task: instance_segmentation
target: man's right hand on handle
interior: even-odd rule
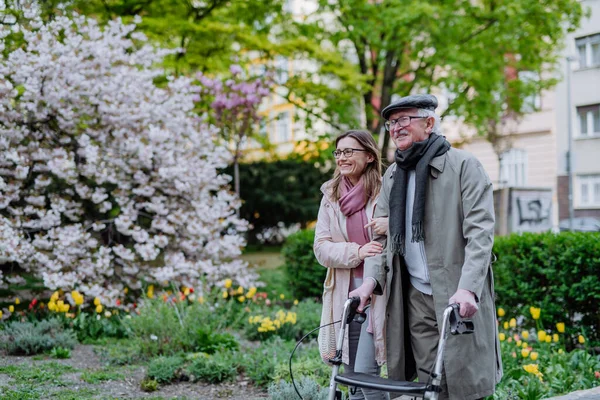
[[[362,285],[349,293],[349,298],[356,296],[360,298],[360,304],[357,309],[358,312],[361,313],[365,310],[364,309],[370,300],[372,294],[376,286],[376,281],[372,278],[365,278]]]

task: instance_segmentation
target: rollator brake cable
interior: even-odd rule
[[[298,347],[302,342],[305,339],[311,334],[316,331],[324,327],[335,324],[341,322],[341,319],[328,324],[326,324],[318,327],[312,330],[303,336],[297,343],[290,355],[289,362],[289,371],[291,380],[294,388],[300,399],[303,400],[303,399],[298,389],[295,384],[292,371],[292,360],[294,353]]]

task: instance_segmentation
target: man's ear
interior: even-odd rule
[[[426,127],[429,133],[432,133],[433,128],[435,124],[435,118],[433,117],[427,117],[426,122]]]

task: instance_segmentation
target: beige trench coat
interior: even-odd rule
[[[442,314],[451,296],[460,288],[472,291],[479,300],[479,309],[473,317],[475,334],[462,336],[449,336],[444,357],[444,365],[450,399],[476,399],[491,395],[503,374],[495,313],[493,278],[491,264],[494,226],[493,191],[491,182],[478,160],[467,152],[452,148],[448,152],[430,161],[430,172],[426,192],[425,221],[425,250],[432,288],[438,326],[442,325]],[[403,296],[408,280],[406,268],[398,255],[393,257],[388,248],[380,255],[366,259],[364,277],[372,276],[379,282],[374,292],[387,298],[386,330],[388,371],[390,378],[410,381],[416,374],[404,310],[405,306]],[[375,212],[374,217],[388,216],[390,195],[396,164],[392,164],[385,173],[382,188]],[[380,236],[375,238],[385,244],[387,237]],[[389,295],[383,294],[386,287]]]
[[[361,261],[358,254],[359,244],[346,241],[340,222],[345,224],[345,218],[340,209],[339,203],[332,200],[330,186],[331,180],[321,186],[323,197],[320,205],[315,233],[314,252],[319,263],[325,267],[330,269],[334,276],[335,287],[331,288],[324,287],[324,290],[333,290],[333,312],[334,320],[341,318],[344,303],[348,298],[351,276],[351,270],[359,265]],[[385,362],[385,342],[384,331],[385,301],[377,296],[373,296],[370,315],[373,320],[373,330],[376,360],[380,366]],[[348,330],[346,330],[343,346],[343,362],[349,364],[348,336]],[[366,206],[367,217],[370,223],[375,207],[376,201],[369,201]],[[335,324],[336,338],[341,324]],[[371,239],[373,235],[371,228],[368,233]]]

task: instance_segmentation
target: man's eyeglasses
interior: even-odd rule
[[[341,157],[342,153],[347,159],[351,157],[355,151],[362,152],[366,151],[367,150],[351,148],[347,148],[343,150],[336,150],[332,152],[333,156],[337,159]]]
[[[412,119],[415,119],[428,118],[424,116],[404,116],[399,118],[398,119],[385,121],[384,125],[387,131],[389,131],[395,127],[393,126],[398,126],[398,128],[403,128],[411,124]]]

